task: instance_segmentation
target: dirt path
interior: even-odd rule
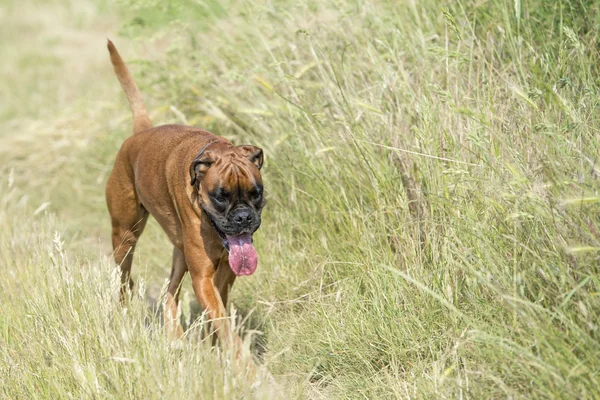
[[[63,210],[76,210],[71,203],[82,191],[73,169],[92,142],[106,126],[107,115],[118,118],[121,114],[110,113],[110,108],[115,106],[114,99],[120,87],[114,84],[110,65],[107,61],[105,42],[106,36],[115,36],[120,23],[115,11],[103,6],[101,1],[90,0],[46,2],[39,0],[10,0],[0,8],[0,34],[4,41],[0,49],[0,98],[9,100],[0,102],[0,159],[4,160],[0,168],[5,176],[10,176],[21,196],[20,202],[39,213],[46,209],[59,213]],[[0,184],[0,192],[8,190]],[[57,196],[62,191],[62,197]]]
[[[6,177],[0,184],[0,196],[20,204],[35,215],[51,212],[57,216],[57,229],[65,241],[70,254],[85,264],[87,260],[110,255],[111,247],[109,240],[110,225],[104,198],[104,183],[121,142],[129,133],[130,113],[109,61],[106,48],[106,37],[116,39],[120,50],[129,60],[147,56],[145,47],[139,43],[135,45],[117,34],[121,23],[114,6],[104,5],[102,0],[57,1],[49,3],[39,0],[10,0],[0,11],[0,35],[7,40],[0,48],[0,99],[11,99],[0,103],[0,176]],[[156,296],[168,273],[171,249],[159,228],[153,221],[148,227],[136,256],[135,276],[147,278],[149,294]]]
[[[11,100],[0,102],[0,123],[9,126],[19,121],[41,119],[48,123],[64,117],[64,110],[85,103],[106,100],[115,88],[104,85],[110,74],[110,67],[106,62],[104,41],[107,36],[114,35],[119,26],[119,18],[106,7],[99,6],[97,1],[83,0],[75,2],[47,2],[36,0],[13,0],[3,5],[0,11],[0,34],[4,42],[0,49],[3,62],[0,68],[0,90],[3,98]],[[5,130],[0,135],[8,135]]]

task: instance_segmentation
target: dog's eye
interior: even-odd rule
[[[228,193],[223,191],[220,191],[218,192],[212,196],[218,203],[225,203],[228,199],[229,194]]]
[[[250,192],[250,199],[254,202],[258,202],[261,200],[262,196],[262,190],[260,189],[255,189]]]

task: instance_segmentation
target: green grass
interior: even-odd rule
[[[0,389],[6,397],[233,398],[286,396],[296,398],[597,398],[600,351],[598,321],[600,316],[598,158],[599,7],[595,2],[497,1],[480,2],[294,1],[162,2],[129,0],[113,5],[86,1],[87,7],[56,1],[42,10],[63,9],[63,27],[82,32],[91,21],[98,29],[85,34],[96,49],[83,58],[77,46],[58,41],[31,45],[29,57],[6,51],[13,64],[4,65],[2,90],[20,101],[0,108],[7,128],[0,136],[3,178],[0,208],[0,304]],[[261,145],[266,155],[264,174],[268,198],[263,225],[255,236],[260,258],[258,273],[235,283],[232,302],[244,320],[241,329],[262,331],[252,345],[262,364],[262,384],[257,388],[223,355],[199,340],[192,326],[189,339],[178,348],[166,346],[158,320],[144,298],[158,301],[170,267],[170,245],[155,223],[150,224],[135,255],[136,298],[126,313],[117,304],[103,187],[116,152],[132,127],[127,108],[102,47],[108,34],[131,66],[155,123],[184,122],[206,128],[237,142]],[[39,95],[30,80],[42,75],[65,99],[59,108],[51,95]],[[189,325],[198,313],[188,281],[183,293],[183,315]],[[15,18],[1,29],[15,31],[26,22]],[[65,67],[80,79],[61,80]],[[38,107],[21,108],[30,96]],[[268,369],[278,385],[264,378]],[[39,111],[44,104],[54,113]]]

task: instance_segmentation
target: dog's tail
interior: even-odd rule
[[[107,45],[110,55],[111,63],[113,64],[114,70],[121,85],[125,92],[133,115],[134,123],[134,134],[153,127],[144,104],[140,93],[127,67],[120,56],[116,48],[112,42],[109,39]]]

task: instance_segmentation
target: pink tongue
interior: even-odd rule
[[[227,236],[230,249],[229,254],[229,263],[232,270],[237,276],[250,275],[256,270],[258,258],[256,251],[252,243],[251,234],[243,234],[236,236]]]

